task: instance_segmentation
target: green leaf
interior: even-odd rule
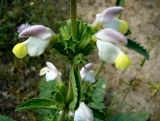
[[[38,98],[46,99],[50,99],[52,95],[51,96],[52,92],[54,92],[57,87],[57,81],[47,81],[43,78],[40,82],[39,87],[39,94]],[[58,109],[46,109],[48,110],[44,109],[40,109],[42,110],[36,110],[34,111],[36,115],[40,121],[54,121],[57,116],[57,112],[60,112],[56,110]]]
[[[106,121],[147,121],[149,118],[149,113],[145,112],[126,112],[128,113],[123,113],[115,115],[108,117]]]
[[[144,56],[145,59],[149,59],[149,54],[145,48],[138,43],[130,39],[128,39],[128,43],[127,43],[126,47],[135,51]]]
[[[39,94],[38,98],[42,98],[49,99],[51,96],[51,94],[54,90],[56,86],[56,81],[47,81],[44,79],[43,78],[40,82],[39,87]]]
[[[105,85],[106,85],[106,81],[104,80],[99,80],[96,84],[92,94],[91,101],[89,104],[89,105],[91,108],[99,110],[101,112],[103,112],[103,109],[105,109],[104,100],[106,90]]]
[[[74,111],[74,110],[78,108],[80,102],[81,96],[80,82],[80,78],[78,74],[79,73],[79,69],[76,71],[74,67],[72,65],[70,72],[70,79],[69,77],[72,87],[71,85],[72,89],[72,91],[73,95],[72,93],[73,96],[69,106],[70,110]]]
[[[16,108],[16,111],[20,111],[34,109],[53,109],[57,108],[56,104],[52,102],[54,101],[47,99],[32,99],[30,100],[29,100],[25,102],[24,102]]]
[[[81,54],[85,55],[83,56],[90,54],[96,46],[96,45],[92,40],[92,35],[96,34],[95,33],[95,30],[88,24],[80,20],[77,20],[77,40],[76,40],[72,37],[71,30],[71,20],[67,20],[63,26],[61,27],[60,32],[56,39],[53,41],[53,45],[52,47],[56,49],[59,53],[68,57],[70,59],[68,60],[74,61],[72,60],[76,55]]]
[[[84,63],[86,59],[84,55],[82,54],[78,54],[73,58],[73,62],[75,65],[83,63],[82,64]]]
[[[11,118],[7,116],[1,115],[0,116],[0,121],[16,121]]]
[[[127,31],[125,34],[125,36],[131,35],[132,33],[131,29],[129,27]]]
[[[125,0],[116,0],[116,6],[124,6],[125,2]]]
[[[69,105],[70,110],[74,111],[75,107],[76,107],[78,94],[77,91],[76,82],[74,73],[74,69],[72,66],[70,71],[69,82],[70,80],[72,90],[73,96]],[[70,94],[70,96],[71,96],[71,95]]]

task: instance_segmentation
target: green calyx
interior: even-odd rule
[[[73,61],[73,58],[78,55],[81,54],[85,56],[89,55],[93,50],[95,47],[95,42],[92,41],[92,35],[96,34],[95,33],[95,29],[90,26],[86,23],[82,22],[81,20],[77,20],[77,36],[75,40],[75,37],[72,36],[71,27],[71,20],[67,20],[64,24],[65,25],[60,28],[60,32],[56,39],[53,43],[53,48],[55,48],[59,53],[68,57],[69,59],[69,60]]]

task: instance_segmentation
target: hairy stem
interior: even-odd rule
[[[68,115],[68,110],[66,109],[65,108],[62,112],[60,117],[58,121],[65,121],[66,119],[66,115]]]
[[[71,7],[70,12],[71,23],[72,29],[71,27],[72,31],[72,35],[75,40],[77,39],[77,22],[76,24],[77,14],[76,1],[77,0],[70,0]]]
[[[106,62],[102,61],[96,72],[95,77],[96,79],[98,77],[105,63]]]

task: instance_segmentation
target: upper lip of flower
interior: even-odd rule
[[[117,15],[122,12],[123,8],[124,7],[117,6],[113,6],[115,7],[110,7],[105,10],[100,14],[103,16],[113,16],[113,17]]]
[[[116,44],[118,43],[119,44],[120,43],[126,45],[127,43],[127,38],[123,35],[115,30],[110,28],[106,28],[104,29],[103,29],[96,33],[96,37],[100,40],[110,42],[112,42]],[[108,38],[109,36],[109,40]]]
[[[55,80],[56,78],[59,78],[61,76],[61,72],[58,71],[57,68],[51,62],[46,62],[47,67],[45,67],[41,69],[39,74],[41,76],[46,74],[49,74],[49,75],[48,75],[49,77],[48,78],[50,78],[50,79],[52,78],[52,80]],[[49,73],[51,72],[53,75],[49,76],[50,74]],[[47,81],[50,81],[50,80],[47,80],[47,76],[46,79]]]
[[[123,8],[119,6],[114,6],[116,7],[110,7],[106,9],[102,12],[96,15],[96,21],[95,19],[94,24],[98,23],[96,22],[101,23],[105,23],[110,21],[116,16],[120,13],[122,12]]]
[[[46,39],[52,36],[54,33],[52,30],[42,25],[32,25],[34,26],[30,26],[22,30],[19,35],[19,38],[28,37],[36,37],[42,39]]]

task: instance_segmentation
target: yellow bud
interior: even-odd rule
[[[119,32],[123,34],[125,34],[128,30],[128,23],[127,22],[123,20],[119,20],[120,24],[119,22]]]
[[[20,43],[16,44],[12,50],[12,51],[17,58],[22,58],[26,56],[27,54],[27,49],[24,43]]]
[[[127,67],[131,64],[131,60],[129,58],[126,54],[119,54],[115,60],[115,64],[116,68],[122,70],[127,69]]]

